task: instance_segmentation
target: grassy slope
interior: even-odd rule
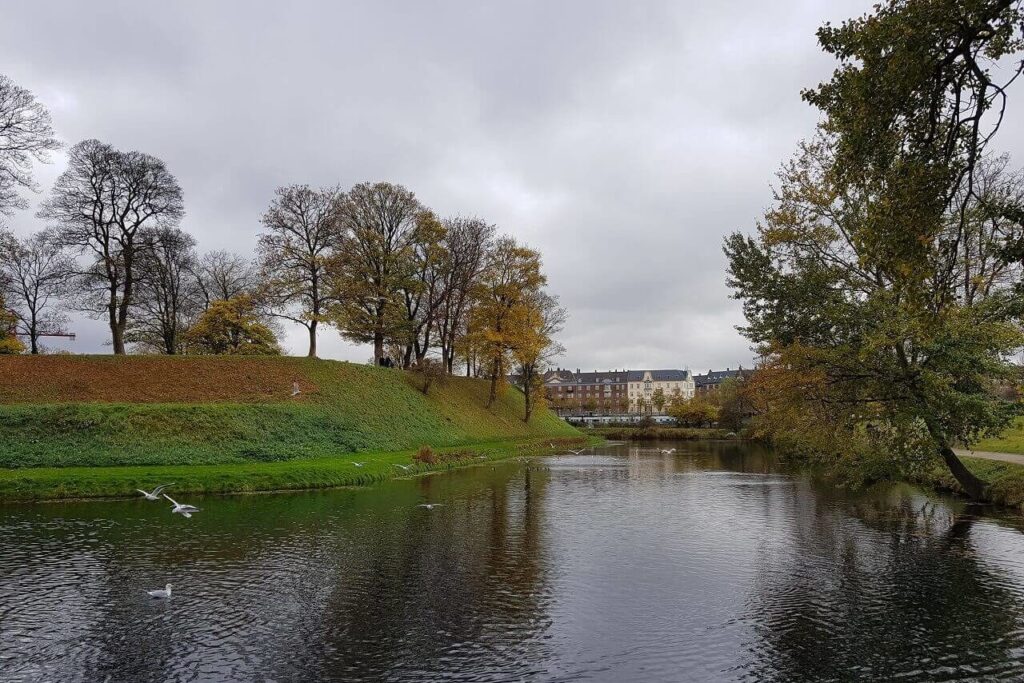
[[[1024,466],[1005,462],[969,457],[962,457],[963,462],[974,474],[990,484],[990,498],[992,503],[1014,507],[1024,507]],[[944,466],[938,466],[925,483],[944,490],[962,493],[961,489],[953,477]]]
[[[528,425],[522,422],[522,395],[508,389],[491,410],[485,410],[486,382],[454,377],[434,386],[427,397],[411,386],[412,379],[403,372],[344,363],[293,358],[259,359],[274,379],[269,383],[251,359],[128,358],[120,359],[76,357],[57,360],[22,358],[0,361],[0,376],[19,378],[0,382],[0,466],[11,467],[214,464],[312,459],[365,451],[398,451],[426,444],[435,448],[523,438],[576,435],[575,431],[548,411],[538,411]],[[206,385],[219,393],[217,402],[198,401]],[[295,400],[289,396],[293,377],[304,390]],[[145,364],[148,375],[119,370]],[[41,402],[32,402],[33,385],[38,384]],[[105,391],[105,398],[122,397],[118,403],[92,397]],[[177,402],[156,402],[163,394],[175,397]],[[54,389],[54,383],[68,386],[64,392]],[[166,391],[153,390],[164,383]],[[14,366],[19,372],[3,373]]]
[[[440,450],[472,446],[472,456],[453,458],[435,468],[471,464],[480,453],[490,458],[549,450],[548,442],[577,443],[581,434],[547,411],[538,410],[528,425],[522,422],[522,395],[508,389],[490,410],[484,408],[487,386],[483,381],[452,377],[434,386],[427,397],[413,387],[414,378],[402,372],[346,363],[302,359],[47,357],[0,357],[0,468],[0,500],[128,495],[137,487],[171,479],[179,483],[174,490],[219,492],[359,484],[405,473],[393,464],[411,464],[411,451],[424,444]],[[303,392],[296,398],[290,397],[292,382],[298,380]],[[362,469],[351,464],[351,460],[367,461]]]
[[[1014,422],[1005,432],[998,437],[986,439],[972,445],[972,450],[1011,453],[1024,454],[1024,417],[1019,417]]]

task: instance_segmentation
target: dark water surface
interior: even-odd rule
[[[0,681],[307,681],[330,680],[441,681],[621,681],[1024,680],[1024,524],[1019,518],[967,510],[961,503],[901,486],[854,495],[775,468],[769,455],[755,447],[732,444],[675,444],[678,453],[666,456],[648,447],[607,447],[593,454],[489,466],[358,490],[216,498],[181,497],[204,508],[190,520],[170,515],[168,505],[143,501],[0,506]],[[154,602],[142,591],[174,583],[173,599]],[[415,505],[426,501],[444,503],[430,512]]]

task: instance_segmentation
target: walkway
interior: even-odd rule
[[[965,456],[991,460],[1002,461],[1020,465],[1024,465],[1024,455],[1018,454],[998,452],[980,451],[971,451],[963,449],[953,449],[958,456]]]

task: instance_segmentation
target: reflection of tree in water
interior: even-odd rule
[[[321,638],[332,654],[323,658],[324,674],[372,677],[384,675],[436,680],[444,678],[439,672],[503,671],[521,677],[541,658],[533,641],[547,625],[543,603],[545,560],[541,536],[546,473],[528,469],[510,479],[508,472],[488,473],[485,485],[480,485],[479,476],[455,495],[430,497],[445,500],[445,507],[429,512],[414,507],[394,512],[401,520],[383,531],[370,529],[353,550],[367,561],[358,585],[347,585],[343,578],[333,592],[326,608],[329,621]],[[457,477],[427,477],[417,482],[426,495],[433,488],[457,484]]]
[[[976,558],[970,532],[975,517],[930,505],[906,492],[897,502],[890,499],[868,504],[831,500],[805,491],[789,500],[795,546],[782,551],[765,551],[745,621],[757,638],[747,646],[750,661],[739,668],[751,680],[806,681],[837,680],[973,680],[1011,671],[1024,672],[1024,665],[1017,656],[1024,644],[1020,631],[1024,608],[1021,594],[1008,589],[1004,578]]]

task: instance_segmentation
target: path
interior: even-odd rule
[[[983,451],[971,451],[964,449],[953,449],[958,456],[965,456],[991,460],[1002,461],[1020,465],[1024,465],[1024,455],[1010,453]]]

